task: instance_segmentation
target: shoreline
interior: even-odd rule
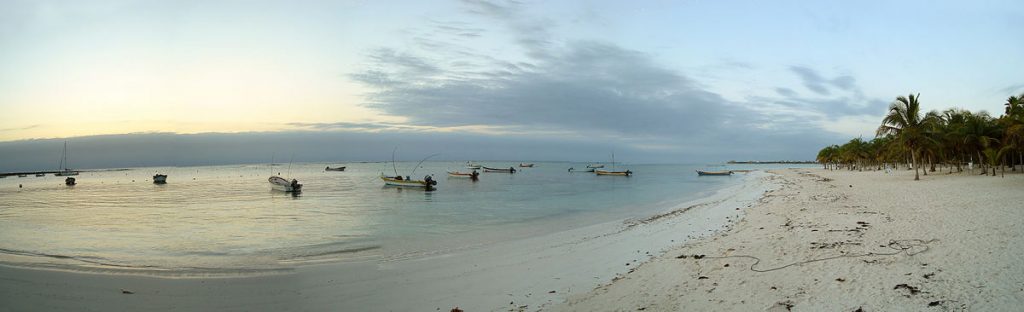
[[[211,302],[217,302],[218,309],[241,310],[343,309],[408,310],[428,307],[445,310],[456,306],[469,310],[534,310],[563,301],[570,295],[585,292],[624,274],[640,264],[689,239],[717,233],[738,217],[735,208],[751,206],[764,192],[763,173],[753,173],[738,184],[721,189],[706,197],[671,207],[658,216],[610,222],[483,247],[409,259],[304,265],[288,273],[249,277],[203,277],[171,278],[131,275],[57,271],[41,269],[0,266],[0,273],[4,281],[0,287],[0,301],[16,303],[15,307],[49,307],[56,310],[90,308],[98,310],[141,309],[208,309]],[[74,300],[51,300],[62,297],[78,298]],[[121,289],[129,290],[133,294],[122,294]],[[689,231],[678,231],[687,226]]]
[[[551,311],[634,310],[816,311],[957,310],[1013,311],[1024,303],[1024,270],[1018,264],[1024,249],[1020,202],[1024,202],[1024,175],[1018,173],[1004,177],[934,174],[913,182],[913,171],[885,174],[879,171],[859,172],[803,168],[776,170],[781,188],[770,192],[730,230],[677,247],[638,267],[634,272],[546,309]]]

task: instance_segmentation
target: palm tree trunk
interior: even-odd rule
[[[915,181],[916,181],[920,180],[919,171],[919,167],[917,163],[917,153],[913,152],[911,154],[912,167],[913,165],[915,172]]]

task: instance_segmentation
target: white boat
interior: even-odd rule
[[[39,177],[44,177],[45,175],[45,173],[38,173],[34,176]]]
[[[300,184],[294,179],[290,181],[284,178],[277,176],[271,176],[268,180],[274,190],[277,190],[287,192],[301,192],[302,184]]]
[[[64,142],[64,147],[62,151],[62,156],[60,162],[60,168],[59,172],[55,173],[55,176],[74,176],[79,174],[79,172],[68,169],[69,165],[67,149],[67,141]],[[73,185],[74,180],[72,183],[67,185]]]
[[[591,169],[596,169],[602,168],[606,167],[602,164],[589,164],[585,167]]]
[[[153,176],[153,183],[156,184],[166,184],[167,175],[163,174],[157,174]]]
[[[482,166],[478,164],[475,164],[471,162],[467,162],[466,169],[479,170],[483,167]]]

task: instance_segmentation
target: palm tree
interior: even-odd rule
[[[919,100],[919,95],[910,94],[907,96],[898,96],[894,102],[890,105],[888,114],[883,120],[881,125],[876,132],[876,136],[893,135],[898,142],[905,147],[910,153],[912,164],[915,170],[915,180],[920,180],[919,167],[920,169],[919,161],[921,149],[926,143],[930,139],[927,132],[936,121],[936,115],[927,114],[922,118]]]

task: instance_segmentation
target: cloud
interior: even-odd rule
[[[31,125],[23,127],[5,128],[0,129],[0,132],[19,131],[32,129],[40,127],[42,125],[36,124],[32,125]]]
[[[844,75],[829,79],[825,78],[816,71],[810,68],[802,66],[791,66],[790,70],[796,74],[802,81],[804,86],[809,90],[820,95],[830,95],[833,87],[844,91],[850,91],[854,89],[856,85],[856,81],[852,76]]]
[[[443,39],[448,34],[479,27],[457,22],[446,22],[445,34],[429,37],[440,49],[398,51],[388,48],[377,49],[365,68],[353,72],[349,77],[373,90],[366,95],[364,105],[388,115],[404,117],[411,126],[433,128],[480,127],[498,128],[516,133],[556,134],[569,137],[601,137],[611,145],[625,145],[664,153],[719,157],[742,154],[757,158],[758,153],[775,153],[761,157],[804,159],[824,145],[843,138],[836,130],[849,127],[825,127],[826,123],[848,115],[862,116],[883,113],[886,103],[865,97],[851,74],[827,77],[806,66],[788,67],[815,97],[805,97],[788,86],[775,88],[778,96],[750,98],[744,101],[729,100],[686,73],[660,63],[654,56],[609,42],[593,40],[552,40],[546,19],[527,16],[522,3],[465,0],[468,12],[499,22],[513,32],[513,47],[526,51],[530,61],[507,60],[475,51],[472,47]],[[360,125],[342,124],[316,126],[320,128],[366,129]],[[737,70],[753,70],[755,66],[735,60]]]
[[[1024,83],[1020,83],[1022,84],[1017,84],[1008,86],[999,90],[1001,93],[1013,95],[1018,95],[1022,93],[1024,93]]]

